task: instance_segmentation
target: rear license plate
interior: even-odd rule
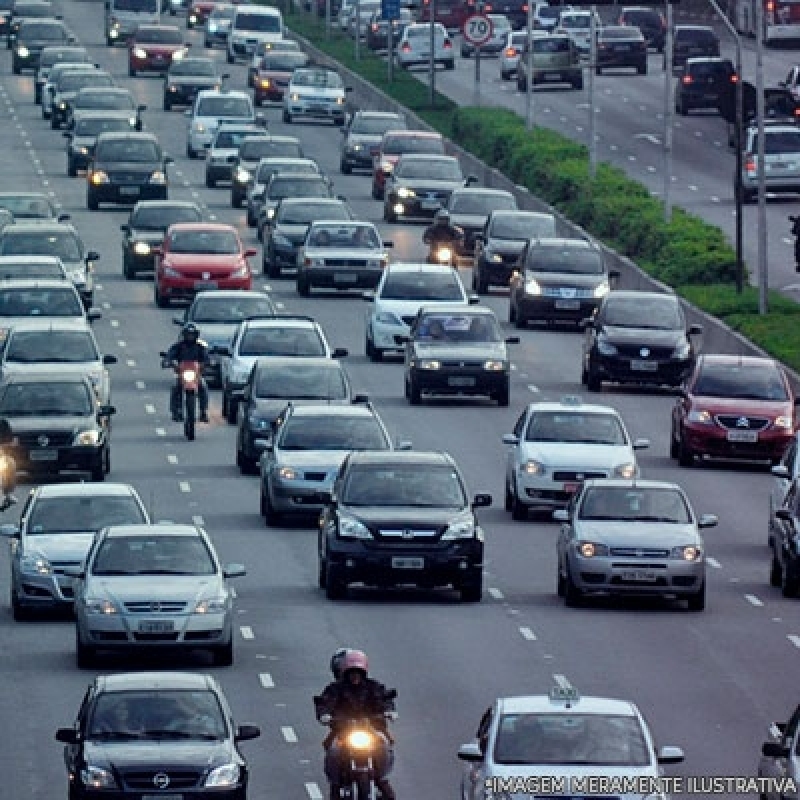
[[[357,282],[358,276],[354,273],[334,273],[334,281],[337,283],[353,283]]]
[[[436,210],[441,207],[441,203],[437,200],[424,200],[419,203],[422,210]]]
[[[452,387],[471,387],[475,385],[476,379],[470,376],[450,376],[448,379],[448,385]]]
[[[628,582],[651,583],[655,582],[657,580],[657,576],[655,572],[638,570],[622,571],[620,574],[621,579]]]
[[[424,558],[393,557],[391,562],[392,568],[395,569],[424,569]]]
[[[556,309],[569,310],[578,310],[580,307],[580,300],[556,300],[554,304]]]
[[[542,77],[546,81],[561,81],[561,74],[557,72],[545,72]]]
[[[631,371],[654,372],[658,370],[658,362],[653,362],[637,360],[631,360]]]
[[[570,483],[565,483],[563,488],[566,493],[573,494],[577,492],[581,488],[581,483],[577,482],[568,482]]]
[[[758,440],[758,431],[749,431],[731,430],[727,432],[727,440],[731,442],[752,443],[756,443]]]
[[[119,188],[120,195],[125,196],[138,196],[140,191],[139,187],[135,186],[124,186]]]
[[[219,284],[215,281],[195,281],[194,286],[195,289],[217,289]]]
[[[184,794],[165,794],[146,794],[142,795],[141,800],[184,800]]]
[[[787,168],[788,164],[781,162],[773,162],[768,164],[767,162],[766,167],[768,171],[773,170],[782,170]]]
[[[174,631],[174,624],[172,620],[145,620],[139,622],[138,631],[142,633],[168,633]]]
[[[630,51],[630,45],[624,44],[620,44],[622,45],[617,45],[615,49],[618,52],[626,52]]]
[[[41,462],[46,461],[56,461],[58,458],[58,451],[53,449],[43,449],[41,450],[30,451],[29,456],[30,461],[37,461]]]

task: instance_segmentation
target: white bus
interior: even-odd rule
[[[761,2],[763,6],[763,25],[762,40],[765,45],[769,45],[775,42],[784,42],[790,40],[800,40],[800,0],[735,0],[735,16],[734,23],[737,31],[742,34],[755,37],[757,33],[756,28],[756,17],[757,3]]]

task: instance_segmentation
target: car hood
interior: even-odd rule
[[[706,410],[714,414],[725,414],[755,416],[774,416],[791,414],[791,401],[778,401],[760,400],[749,398],[727,398],[696,396],[692,396],[692,410]]]
[[[525,441],[519,446],[525,460],[531,459],[543,462],[548,468],[573,467],[578,465],[581,470],[609,470],[618,465],[637,461],[632,450],[628,445],[596,445],[583,443],[531,442]]]
[[[23,45],[31,51],[41,50],[45,47],[53,46],[57,46],[64,43],[65,40],[41,39],[34,38],[25,40],[18,38],[17,40],[18,44]]]
[[[336,260],[382,260],[387,257],[387,253],[381,249],[351,248],[335,248],[305,247],[303,252],[308,258],[312,258]]]
[[[219,593],[217,590],[222,588],[220,579],[215,575],[190,575],[185,576],[169,575],[93,576],[87,580],[88,590],[92,596],[103,596],[114,600],[121,604],[125,602],[149,601],[156,599],[161,602],[183,602],[189,605],[202,599]]]
[[[95,161],[93,165],[93,169],[109,172],[151,173],[158,170],[162,170],[163,166],[162,162],[107,162]]]
[[[82,431],[97,428],[94,416],[54,416],[8,417],[14,434],[36,433],[44,430],[55,432],[67,432],[71,431],[76,434]]]
[[[685,332],[681,330],[668,330],[644,328],[633,328],[605,325],[602,330],[607,339],[611,342],[617,344],[636,344],[660,346],[676,346],[685,340]]]
[[[413,342],[416,357],[424,359],[463,360],[467,361],[479,359],[486,359],[503,360],[507,359],[507,349],[504,343],[481,342],[471,343],[462,343],[446,345],[431,343]]]
[[[52,562],[83,562],[95,536],[95,530],[86,532],[79,532],[47,534],[30,534],[25,537],[25,555],[40,555]]]
[[[305,469],[313,467],[326,472],[338,469],[350,451],[346,450],[312,450],[310,451],[280,451],[278,459],[280,466],[300,467]]]
[[[460,509],[446,508],[390,507],[377,506],[373,507],[366,507],[342,506],[340,511],[357,518],[367,524],[380,527],[399,526],[420,526],[440,527],[448,525],[454,518],[466,512],[468,508]]]
[[[541,272],[526,271],[526,277],[533,277],[540,286],[545,287],[562,287],[567,286],[572,287],[592,289],[597,286],[608,281],[608,276],[604,273],[582,274],[571,273]]]
[[[337,89],[303,86],[296,86],[290,83],[289,90],[292,94],[297,94],[301,97],[312,97],[330,99],[332,100],[338,97],[344,97],[345,93],[344,89]]]
[[[132,228],[130,234],[131,241],[142,241],[151,244],[159,244],[163,242],[165,235],[165,231],[163,230],[142,229]]]
[[[699,542],[700,538],[693,524],[673,524],[657,522],[611,520],[602,521],[579,520],[577,534],[579,538],[607,544],[614,547],[628,547],[638,549],[665,549]]]
[[[106,764],[121,769],[148,767],[156,771],[169,768],[192,767],[212,768],[236,760],[229,743],[225,741],[208,742],[200,740],[178,741],[168,739],[164,740],[111,742],[86,741],[84,745],[84,755],[87,762],[94,764]]]
[[[243,260],[241,254],[231,254],[220,255],[208,254],[174,253],[171,252],[163,258],[172,266],[185,269],[191,267],[200,270],[207,268],[214,269],[239,266]]]
[[[213,346],[226,345],[230,344],[239,326],[239,323],[196,323],[200,333],[200,338],[208,344]]]

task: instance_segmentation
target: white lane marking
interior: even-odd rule
[[[217,219],[216,215],[211,214],[210,216],[209,214],[209,219],[212,221],[216,221]]]
[[[525,626],[521,626],[519,629],[520,635],[525,639],[529,641],[535,641],[537,638],[535,634],[529,627]]]
[[[323,795],[319,787],[315,782],[309,782],[305,784],[305,788],[310,800],[322,800]]]
[[[284,310],[285,308],[285,304],[281,302],[278,302],[274,305],[280,310]]]
[[[163,428],[156,428],[155,431],[157,436],[161,436],[162,437],[166,436],[166,430]]]
[[[112,328],[118,328],[120,324],[119,320],[113,319],[109,321]]]
[[[800,649],[800,635],[792,634],[788,634],[787,637],[788,639],[795,647]]]
[[[712,203],[717,203],[721,202],[719,197],[717,196],[711,196],[711,199]]]
[[[265,672],[263,673],[259,673],[259,681],[261,685],[264,689],[274,688],[275,685],[271,675]]]
[[[127,346],[125,341],[123,340],[119,340],[117,344],[118,344],[118,347],[123,348],[124,348]]]
[[[756,596],[751,594],[744,594],[745,598],[749,603],[755,607],[761,607],[765,604]]]
[[[516,371],[517,369],[517,367],[514,363],[510,364],[510,368],[512,371]]]
[[[281,726],[281,732],[285,741],[288,743],[295,743],[298,741],[297,736],[294,730],[291,726]]]
[[[689,191],[698,191],[698,187],[695,185],[691,185],[691,184],[687,187],[691,190]]]
[[[127,359],[126,363],[128,367],[132,368],[136,367],[136,361],[132,359]]]
[[[500,600],[504,599],[504,596],[500,589],[493,587],[488,589],[489,595],[494,599]]]
[[[230,592],[231,597],[235,599],[238,596],[234,587],[231,587]]]
[[[103,302],[101,305],[103,309],[108,310],[112,309],[111,308],[111,304],[108,302]]]
[[[145,408],[146,413],[150,414],[154,414],[157,412],[156,411],[155,407],[151,404],[147,404],[146,403]]]
[[[95,289],[101,291],[104,289],[103,285],[99,284],[95,284]]]
[[[263,283],[263,288],[267,291],[272,291],[272,287],[270,284],[266,283],[264,285]]]
[[[656,167],[654,166],[648,166],[647,169],[647,171],[651,173],[655,173],[656,171]]]
[[[253,630],[250,626],[241,626],[240,630],[242,638],[246,640],[252,640],[255,638]]]
[[[144,381],[136,381],[135,384],[137,389],[139,390],[143,390],[147,387]]]
[[[527,388],[533,393],[540,393],[540,389],[535,385],[531,384],[529,384]]]
[[[178,456],[174,454],[169,454],[168,453],[167,458],[168,463],[173,464],[178,464]]]
[[[787,237],[783,237],[782,239],[783,243],[788,244],[786,245],[794,243],[792,241],[792,240]]]
[[[179,482],[179,487],[181,492],[185,493],[189,493],[191,492],[191,488],[189,482],[188,482],[182,481],[184,482]]]
[[[194,515],[193,517],[192,515],[192,520],[193,524],[194,524],[201,527],[204,526],[204,518],[200,515]],[[231,591],[233,592],[233,588]]]
[[[707,557],[706,560],[707,564],[716,569],[720,569],[721,565],[719,561],[712,557]]]
[[[636,161],[636,156],[632,155],[629,155],[628,158],[629,161],[632,162]]]
[[[560,688],[565,689],[572,688],[570,682],[565,675],[561,674],[554,674],[553,677],[555,682]]]

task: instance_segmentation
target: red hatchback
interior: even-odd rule
[[[256,255],[257,251],[251,248],[245,249],[236,229],[230,225],[215,223],[175,223],[168,228],[162,246],[152,249],[157,259],[154,284],[155,303],[159,308],[167,307],[172,300],[191,300],[197,292],[216,289],[247,290],[252,289],[252,273],[248,258]]]
[[[129,75],[133,78],[139,71],[166,73],[173,61],[184,57],[188,51],[189,44],[185,43],[181,32],[177,27],[157,25],[141,25],[135,32],[128,41]]]
[[[768,358],[711,354],[699,356],[694,369],[687,381],[681,397],[673,408],[670,447],[670,455],[683,466],[691,466],[697,457],[707,456],[728,459],[760,460],[778,464],[797,427],[796,408],[797,401],[784,371],[778,363]]]
[[[441,134],[427,131],[409,130],[392,130],[385,133],[379,147],[373,157],[372,195],[374,199],[384,199],[384,190],[387,176],[393,169],[402,154],[406,153],[445,154],[444,143]]]
[[[191,5],[187,13],[187,28],[191,29],[195,27],[204,25],[211,12],[214,8],[216,4],[216,0],[194,0]]]

